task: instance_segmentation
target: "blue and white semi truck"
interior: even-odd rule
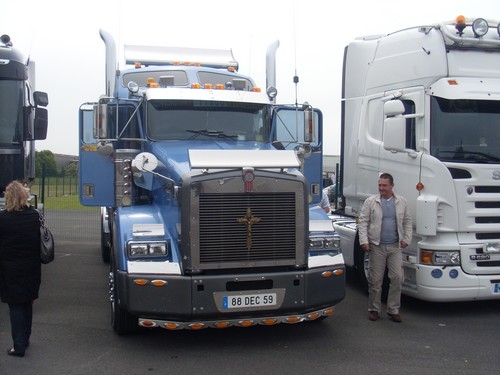
[[[46,107],[48,103],[48,95],[44,92],[35,92],[35,65],[33,61],[26,60],[18,49],[14,48],[10,37],[5,34],[0,37],[0,195],[2,195],[8,183],[14,180],[22,180],[29,184],[35,179],[35,140],[41,140],[46,139],[48,113]]]
[[[325,318],[333,313],[334,308],[345,296],[345,268],[338,235],[334,232],[332,223],[317,204],[321,197],[321,112],[307,104],[280,106],[275,104],[276,91],[274,87],[276,42],[268,48],[268,89],[266,93],[258,89],[252,79],[238,73],[238,64],[229,50],[128,46],[124,47],[125,67],[117,66],[117,48],[111,35],[101,29],[100,33],[106,47],[106,93],[95,103],[84,103],[80,108],[80,200],[83,205],[102,207],[102,258],[110,263],[109,285],[113,328],[119,334],[127,334],[139,326],[172,329],[193,329],[292,323]]]

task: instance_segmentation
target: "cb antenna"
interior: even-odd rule
[[[294,0],[293,15],[293,23],[294,45],[294,56],[295,74],[293,78],[293,81],[295,85],[295,106],[298,106],[298,88],[299,78],[297,74],[297,48],[296,27],[296,4],[295,0]]]

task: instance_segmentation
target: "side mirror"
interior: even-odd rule
[[[406,138],[406,119],[402,116],[405,110],[404,105],[401,100],[392,100],[384,103],[384,114],[386,117],[384,121],[383,138],[383,148],[389,151],[402,152],[406,152],[406,146],[405,142]]]
[[[147,152],[142,152],[135,157],[132,163],[133,167],[142,172],[151,172],[155,170],[158,165],[158,160],[155,155]]]
[[[107,104],[95,104],[93,107],[94,120],[93,127],[93,135],[95,139],[104,139],[108,138],[107,112]]]
[[[33,136],[34,140],[44,140],[47,138],[48,120],[48,113],[47,109],[43,108],[35,108],[34,129],[34,134]]]
[[[308,143],[313,143],[315,140],[315,135],[314,116],[314,112],[313,107],[306,102],[305,102],[303,106],[304,112],[304,141]]]
[[[33,97],[35,105],[36,106],[40,106],[45,107],[49,104],[48,97],[47,93],[38,91],[36,91],[33,93]]]

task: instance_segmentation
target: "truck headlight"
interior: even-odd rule
[[[311,235],[309,238],[309,251],[314,252],[330,252],[339,253],[341,252],[340,239],[338,236],[320,235]]]
[[[168,246],[166,242],[130,242],[128,245],[128,253],[130,258],[160,257],[164,257],[168,255]]]
[[[453,266],[460,265],[460,255],[459,251],[436,251],[420,250],[420,263],[422,264],[438,266]]]

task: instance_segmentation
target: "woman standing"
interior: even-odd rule
[[[19,357],[23,357],[28,346],[31,333],[33,301],[38,298],[41,279],[40,241],[40,224],[38,212],[28,203],[30,194],[28,189],[19,182],[15,181],[9,184],[4,192],[5,204],[5,210],[0,212],[0,293],[1,301],[9,304],[13,347],[7,351],[7,354]]]

